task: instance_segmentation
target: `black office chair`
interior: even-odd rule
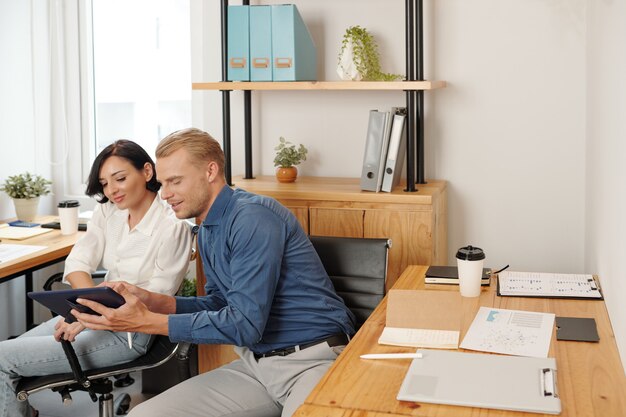
[[[388,251],[391,246],[391,240],[387,239],[332,237],[310,236],[311,241],[323,264],[334,286],[337,293],[356,317],[357,331],[385,296],[385,286],[387,274]]]
[[[16,396],[19,401],[24,401],[32,394],[47,389],[60,393],[63,403],[67,405],[72,404],[71,392],[78,391],[87,391],[94,402],[99,401],[99,417],[110,417],[127,413],[130,406],[130,396],[125,393],[115,400],[112,393],[114,384],[117,387],[124,387],[134,383],[129,373],[159,366],[175,358],[177,364],[178,380],[182,381],[191,377],[193,373],[190,366],[190,354],[194,346],[188,343],[172,343],[167,336],[157,336],[146,354],[132,361],[113,366],[83,371],[71,343],[67,341],[60,341],[70,364],[72,372],[52,375],[25,377],[20,380],[16,388]],[[51,276],[44,285],[44,290],[49,291],[62,281],[63,274],[59,273]],[[96,271],[91,277],[95,279],[104,278],[106,271]],[[115,383],[111,382],[111,377],[116,379]]]

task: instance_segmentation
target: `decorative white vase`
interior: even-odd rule
[[[31,222],[36,218],[39,201],[39,196],[34,198],[26,199],[13,199],[14,204],[17,217],[17,219],[22,221]]]

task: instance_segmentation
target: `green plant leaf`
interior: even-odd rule
[[[50,190],[49,186],[53,183],[38,175],[34,175],[28,172],[24,173],[8,177],[0,188],[0,191],[6,192],[11,198],[18,199],[23,198],[27,199],[49,194]]]

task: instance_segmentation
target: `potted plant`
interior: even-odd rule
[[[379,55],[376,42],[368,30],[357,25],[349,27],[343,36],[337,71],[341,79],[345,80],[364,81],[393,81],[403,79],[402,75],[386,73],[382,73],[379,59]]]
[[[29,222],[33,221],[36,215],[40,196],[49,194],[51,182],[38,175],[34,175],[27,172],[19,175],[9,176],[2,186],[0,187],[0,191],[7,193],[13,200],[18,220]]]
[[[306,156],[308,151],[304,145],[300,144],[299,147],[284,139],[284,137],[280,137],[279,141],[280,141],[279,145],[275,147],[276,153],[274,160],[274,166],[278,167],[276,173],[277,181],[286,183],[295,181],[297,177],[297,169],[295,166],[306,160]]]

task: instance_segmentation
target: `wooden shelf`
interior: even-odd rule
[[[238,90],[260,91],[273,90],[292,90],[296,91],[311,90],[328,90],[332,91],[351,90],[376,91],[401,91],[432,90],[446,87],[446,81],[334,81],[300,81],[298,82],[201,82],[192,84],[192,90],[217,90],[221,91]]]
[[[416,204],[432,204],[434,195],[439,195],[445,191],[447,182],[440,180],[427,180],[427,184],[417,184],[418,192],[405,192],[403,186],[397,186],[391,193],[381,192],[360,191],[360,179],[356,178],[321,177],[301,176],[293,183],[279,183],[274,176],[259,175],[252,179],[244,179],[240,176],[233,176],[233,186],[258,194],[269,195],[278,199],[295,199],[334,201],[340,202],[349,201],[380,204],[389,203]]]

